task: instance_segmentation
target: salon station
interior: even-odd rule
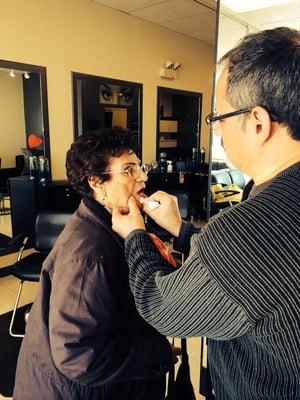
[[[18,1],[2,3],[0,17],[0,133],[1,137],[0,170],[0,319],[1,348],[5,346],[5,355],[0,362],[0,399],[12,397],[16,358],[23,337],[10,335],[19,327],[10,327],[12,310],[34,302],[38,277],[25,277],[20,299],[15,303],[21,277],[14,276],[14,266],[19,248],[23,246],[25,255],[36,252],[36,220],[41,213],[74,213],[82,199],[68,183],[65,172],[66,152],[76,137],[104,128],[121,127],[129,130],[136,139],[138,158],[149,167],[146,189],[147,196],[160,189],[176,196],[182,218],[203,226],[209,217],[240,201],[249,178],[227,162],[220,138],[211,132],[205,118],[214,108],[214,86],[218,72],[216,61],[246,34],[281,25],[300,28],[300,1],[290,1],[290,6],[283,5],[288,1],[172,0],[30,0]],[[191,377],[197,400],[213,398],[209,390],[209,377],[206,366],[205,339],[194,338],[187,341],[191,370]],[[29,239],[24,242],[24,233]]]

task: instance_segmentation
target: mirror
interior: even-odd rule
[[[112,79],[72,72],[73,80],[74,118],[74,135],[76,137],[90,131],[94,131],[100,128],[107,127],[120,127],[129,129],[137,138],[138,156],[142,157],[141,103],[142,91],[142,85],[137,83]]]
[[[15,176],[22,174],[24,159],[21,154],[30,153],[35,156],[44,156],[50,161],[49,129],[47,100],[46,71],[45,67],[19,63],[4,60],[0,60],[0,108],[1,162],[1,171],[3,176],[5,170],[10,169],[6,175],[11,175]],[[4,182],[0,182],[2,187]]]
[[[235,2],[231,0],[220,0],[220,11],[218,28],[217,59],[219,59],[245,36],[250,33],[265,29],[271,29],[280,26],[285,26],[297,29],[300,29],[300,14],[299,1],[287,0],[281,0],[277,1],[277,5],[272,5],[272,1],[259,3],[246,1],[242,2]],[[223,188],[229,188],[233,183],[237,187],[230,187],[234,190],[244,189],[246,184],[250,178],[230,164],[222,147],[221,141],[221,137],[211,133],[210,182],[210,189],[211,200],[209,203],[209,216],[216,214],[223,208],[234,204],[240,201],[242,196],[242,190],[238,193],[226,198],[217,195],[215,192]],[[216,80],[220,73],[220,69],[216,68]],[[265,6],[269,3],[272,6]]]
[[[161,154],[164,153],[167,160],[171,160],[174,166],[180,162],[185,162],[194,158],[200,145],[200,130],[202,98],[202,94],[200,93],[179,90],[162,87],[158,87],[157,100],[158,98],[157,115],[157,160],[161,160]]]
[[[22,175],[29,175],[31,169],[36,177],[37,168],[43,168],[43,179],[51,178],[49,131],[46,76],[46,68],[39,66],[4,60],[0,60],[0,138],[1,142],[0,161],[0,213],[1,217],[0,226],[1,236],[4,248],[8,237],[12,236],[11,211],[11,204],[8,187],[8,179]]]

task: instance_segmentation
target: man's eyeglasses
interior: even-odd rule
[[[98,175],[103,175],[119,173],[127,174],[130,178],[135,179],[137,179],[142,171],[146,176],[151,169],[151,166],[148,164],[143,164],[141,165],[135,164],[131,166],[130,166],[123,170],[118,170],[106,171]]]
[[[208,125],[212,125],[210,126],[214,129],[216,128],[215,124],[219,121],[236,116],[246,113],[251,112],[253,108],[245,108],[243,109],[242,109],[227,113],[223,114],[219,114],[215,112],[213,112],[206,116],[205,120],[207,124]],[[277,122],[278,118],[273,114],[269,112],[268,112],[270,116],[271,121],[273,122]]]

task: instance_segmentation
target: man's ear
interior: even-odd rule
[[[272,132],[272,124],[269,113],[262,107],[258,106],[257,106],[252,109],[251,114],[251,126],[255,135],[256,139],[257,140],[259,144],[263,144],[271,138]]]

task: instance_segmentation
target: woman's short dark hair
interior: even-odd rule
[[[120,128],[103,128],[102,130],[82,135],[75,140],[67,153],[66,162],[66,171],[68,179],[73,188],[80,194],[85,196],[91,194],[91,189],[88,182],[88,178],[92,176],[97,177],[103,172],[105,172],[109,164],[111,157],[118,157],[130,150],[134,150],[136,141],[134,135],[128,130]],[[108,180],[112,177],[108,174],[100,177],[102,181]]]
[[[284,27],[280,27],[270,30],[266,30],[246,36],[238,45],[223,56],[219,62],[224,62],[228,69],[227,88],[227,96],[230,103],[235,109],[240,109],[261,106],[278,118],[279,122],[287,127],[292,138],[300,141],[300,31]]]

